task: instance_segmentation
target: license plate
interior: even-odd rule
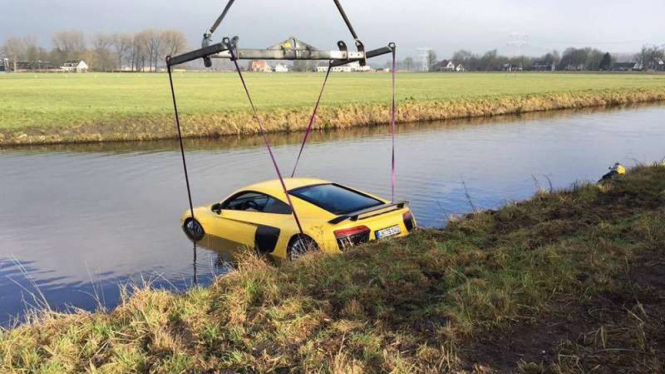
[[[378,240],[394,236],[399,235],[401,231],[399,226],[395,226],[387,228],[376,231],[376,237]]]

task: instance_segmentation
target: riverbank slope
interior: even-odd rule
[[[0,372],[105,373],[150,372],[160,373],[269,372],[369,373],[374,372],[412,373],[469,372],[569,373],[662,372],[665,359],[665,263],[665,166],[643,166],[632,169],[625,177],[604,185],[580,184],[568,191],[539,194],[529,201],[509,205],[497,211],[480,212],[454,220],[443,230],[422,230],[409,238],[359,247],[341,256],[315,256],[278,268],[251,257],[235,274],[219,279],[210,289],[195,289],[181,296],[162,291],[138,290],[111,313],[50,314],[12,330],[0,332]]]
[[[168,139],[176,136],[168,80],[165,74],[92,74],[9,74],[0,77],[0,145],[64,143]],[[427,74],[404,73],[398,77],[399,122],[411,122],[487,116],[588,107],[610,106],[649,102],[665,101],[665,74],[577,74],[543,73],[510,74],[502,73]],[[185,137],[214,137],[257,133],[259,128],[252,116],[237,77],[226,73],[185,73],[174,76]],[[336,74],[331,78],[316,125],[317,130],[383,124],[389,122],[390,74]],[[248,74],[248,81],[266,128],[272,132],[301,131],[307,126],[323,75],[314,73],[288,74],[257,74]]]

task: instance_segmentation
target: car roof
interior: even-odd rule
[[[283,196],[283,188],[279,179],[276,179],[259,183],[244,187],[239,191],[244,191],[248,190],[268,194],[273,196],[278,195]],[[324,184],[331,184],[332,182],[320,179],[308,178],[285,178],[284,182],[288,190],[291,190],[308,186]]]

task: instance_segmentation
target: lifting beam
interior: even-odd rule
[[[225,37],[218,43],[212,42],[212,36],[222,23],[235,1],[229,0],[222,13],[208,30],[203,34],[202,48],[176,56],[170,56],[167,60],[168,68],[203,58],[206,67],[212,67],[212,58],[233,60],[235,58],[242,60],[296,60],[319,61],[329,61],[333,67],[345,65],[357,61],[361,66],[365,66],[368,59],[388,54],[395,52],[395,44],[391,42],[388,46],[368,51],[358,37],[339,0],[334,1],[351,34],[354,39],[357,51],[350,51],[344,41],[337,42],[338,50],[320,50],[293,37],[266,49],[250,49],[238,48],[238,36],[231,38]]]

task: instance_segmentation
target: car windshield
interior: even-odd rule
[[[335,184],[327,184],[323,185],[319,185],[303,187],[290,191],[290,194],[317,206],[327,211],[337,215],[342,215],[377,206],[382,205],[382,201],[366,195]]]

